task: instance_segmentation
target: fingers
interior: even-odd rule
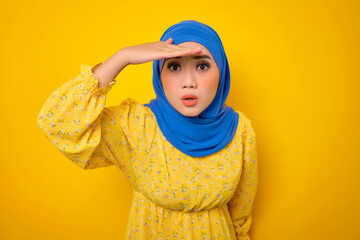
[[[206,53],[205,50],[203,50],[199,47],[195,48],[188,48],[186,49],[190,51],[186,51],[186,55],[199,55],[197,54],[201,55]]]
[[[172,43],[173,41],[173,39],[171,37],[164,42],[168,43]]]
[[[204,49],[203,51],[200,47],[196,47],[198,48],[191,49],[191,53],[194,54],[205,54],[206,53]]]
[[[171,37],[164,42],[169,43],[168,47],[179,50],[185,50],[183,51],[188,52],[189,49],[190,51],[190,53],[195,54],[205,54],[205,51],[200,48],[201,47],[193,48],[189,48],[176,45],[170,43],[174,42],[173,41],[173,39]]]
[[[166,43],[165,45],[165,49],[164,49],[167,53],[165,57],[164,55],[164,58],[180,56],[193,55],[202,55],[206,53],[205,50],[202,50],[201,47],[192,48],[186,47],[181,46],[172,44],[173,40],[174,39],[170,38],[163,42]]]
[[[206,53],[206,52],[199,47],[195,48],[186,48],[178,49],[170,51],[168,51],[168,55],[165,58],[181,56],[194,55],[202,55]]]
[[[195,48],[181,47],[183,46],[173,45],[169,45],[168,47],[172,48],[174,50],[178,50],[180,52],[185,52],[191,54],[206,54],[204,53],[206,52],[199,47]]]

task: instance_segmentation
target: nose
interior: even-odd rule
[[[195,76],[194,76],[191,74],[187,74],[184,78],[183,82],[182,83],[182,88],[196,88],[197,86]]]

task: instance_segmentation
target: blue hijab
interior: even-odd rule
[[[163,65],[166,59],[161,59],[153,61],[153,84],[156,95],[156,99],[152,99],[149,103],[144,105],[149,107],[154,114],[160,129],[167,140],[175,147],[182,152],[193,157],[203,157],[217,152],[225,147],[232,140],[237,128],[239,116],[231,107],[225,105],[225,101],[228,95],[230,87],[230,74],[228,62],[219,36],[212,28],[202,23],[192,20],[186,20],[178,23],[172,26],[165,31],[160,40],[165,41],[171,37],[175,45],[184,42],[190,41],[199,43],[206,47],[212,55],[217,65],[220,75],[218,90],[210,105],[196,117],[187,117],[178,112],[168,101],[164,92],[160,76]]]

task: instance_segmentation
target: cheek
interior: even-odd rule
[[[162,79],[162,83],[164,91],[167,92],[173,92],[176,87],[176,81],[177,83],[176,79],[173,78],[168,76],[164,76]]]
[[[205,78],[204,78],[202,82],[202,84],[203,88],[207,90],[207,91],[215,94],[218,87],[219,81],[218,76],[217,78],[213,76],[209,76]]]

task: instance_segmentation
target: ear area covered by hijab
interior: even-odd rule
[[[217,33],[210,27],[197,21],[191,20],[187,20],[178,23],[170,27],[165,31],[160,40],[165,41],[171,37],[174,45],[189,41],[196,42],[206,47],[212,55],[219,69],[220,75],[219,87],[213,100],[207,108],[196,117],[188,117],[181,114],[168,102],[163,89],[160,76],[165,59],[161,59],[153,61],[153,85],[157,98],[144,105],[149,107],[154,114],[160,129],[167,140],[175,147],[182,152],[193,157],[201,157],[213,154],[224,148],[233,138],[237,129],[239,115],[230,107],[225,104],[230,88],[230,74],[228,62],[221,40]]]

